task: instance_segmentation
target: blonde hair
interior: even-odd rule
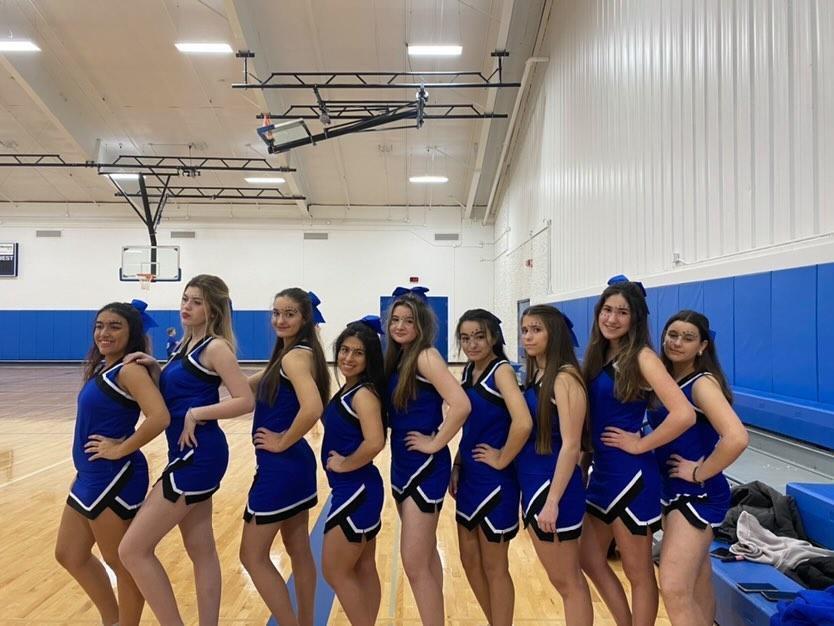
[[[206,335],[222,338],[228,343],[233,352],[236,352],[237,344],[232,325],[232,306],[228,287],[222,279],[213,275],[201,274],[194,277],[186,284],[185,289],[192,287],[199,288],[207,309],[206,320]],[[181,345],[188,345],[191,338],[191,331],[186,327]]]
[[[416,379],[418,372],[417,364],[419,355],[425,350],[432,347],[437,333],[438,324],[434,312],[425,301],[409,293],[395,299],[388,310],[385,323],[390,326],[391,317],[396,307],[405,305],[411,312],[414,319],[416,334],[415,340],[405,349],[389,337],[385,357],[385,374],[388,379],[395,371],[399,372],[398,383],[393,391],[391,401],[394,407],[399,410],[404,410],[410,400],[416,399],[417,393]]]

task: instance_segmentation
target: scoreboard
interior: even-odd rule
[[[18,277],[18,243],[0,243],[0,277]]]

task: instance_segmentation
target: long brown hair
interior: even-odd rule
[[[583,373],[587,384],[594,379],[606,365],[606,357],[610,342],[602,334],[599,327],[599,318],[602,308],[608,299],[615,295],[621,295],[627,302],[630,312],[631,323],[626,335],[620,339],[621,349],[615,358],[617,369],[615,384],[615,395],[621,402],[629,402],[644,398],[647,394],[644,390],[645,383],[639,369],[638,356],[644,347],[652,348],[648,325],[648,308],[642,288],[632,282],[626,281],[610,285],[602,293],[594,308],[594,317],[590,340],[584,356]]]
[[[392,314],[396,307],[405,305],[410,311],[414,319],[416,334],[415,340],[405,349],[394,341],[389,331],[385,359],[385,370],[386,378],[390,378],[397,369],[399,372],[399,378],[391,399],[393,406],[399,410],[404,410],[409,401],[416,398],[417,386],[416,378],[418,373],[417,362],[422,351],[433,346],[437,333],[438,323],[434,312],[425,301],[410,292],[397,298],[393,301],[386,314],[386,321],[389,328]]]
[[[522,312],[522,323],[524,317],[538,317],[542,322],[547,332],[547,344],[545,350],[546,365],[541,380],[538,396],[537,417],[538,427],[536,445],[536,451],[540,454],[549,454],[553,451],[551,446],[553,429],[559,426],[552,423],[552,402],[556,377],[563,371],[575,378],[587,396],[586,385],[580,373],[580,368],[575,352],[570,331],[563,315],[557,308],[549,305],[533,305]],[[538,369],[535,358],[528,356],[526,362],[527,377],[526,381],[528,385],[534,382]],[[586,409],[585,422],[587,422],[587,400]]]
[[[673,322],[680,321],[690,323],[697,328],[700,342],[706,341],[707,345],[701,354],[695,357],[694,367],[696,372],[705,372],[711,374],[716,380],[729,403],[733,402],[733,395],[720,364],[713,336],[710,331],[709,319],[701,313],[691,310],[681,310],[670,318],[666,323],[661,334],[661,359],[670,375],[673,371],[673,365],[671,361],[666,355],[664,346],[666,333]]]
[[[206,307],[206,336],[219,337],[226,341],[233,352],[236,352],[237,344],[232,324],[232,306],[228,287],[222,279],[216,276],[207,274],[201,274],[194,277],[186,284],[184,291],[191,287],[199,288]],[[192,336],[190,327],[185,327],[184,336],[180,345],[188,346]]]
[[[99,316],[104,312],[111,312],[123,318],[128,326],[128,341],[123,356],[135,352],[144,352],[146,348],[144,328],[141,316],[138,310],[128,303],[114,302],[106,305],[97,311],[94,319],[93,334]],[[101,371],[103,356],[94,341],[86,356],[84,362],[83,381],[87,382]]]
[[[285,344],[283,338],[277,336],[270,358],[258,387],[258,398],[272,406],[276,400],[281,381],[280,371],[282,358],[295,346],[303,342],[311,348],[313,357],[313,378],[322,402],[322,407],[326,405],[329,398],[330,384],[330,378],[322,346],[317,333],[313,313],[313,307],[309,294],[305,291],[296,287],[285,289],[277,293],[273,298],[285,297],[290,299],[297,305],[303,321],[302,326],[292,343]]]

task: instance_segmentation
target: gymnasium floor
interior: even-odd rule
[[[97,612],[80,588],[54,560],[53,551],[59,519],[74,472],[70,456],[75,414],[75,400],[80,384],[80,366],[0,366],[0,625],[99,624]],[[220,491],[214,498],[214,525],[223,574],[222,624],[264,626],[270,617],[237,557],[242,523],[241,514],[254,469],[254,456],[250,441],[251,416],[222,421],[231,449],[230,466]],[[561,601],[546,580],[526,533],[520,533],[510,546],[511,571],[516,585],[515,625],[564,625]],[[399,527],[395,508],[390,498],[385,501],[382,530],[377,539],[377,562],[383,589],[379,625],[419,624],[418,614],[398,557]],[[481,626],[486,623],[467,584],[458,556],[453,500],[448,498],[442,511],[438,539],[444,565],[447,623],[456,626]],[[169,574],[187,625],[197,620],[191,568],[177,533],[169,534],[157,551]],[[153,477],[158,476],[165,463],[165,437],[160,437],[145,449]],[[323,472],[319,469],[320,504],[311,512],[311,530],[326,503],[327,485]],[[592,589],[597,625],[614,624],[597,594]],[[291,575],[280,541],[276,541],[272,555],[283,575]],[[335,599],[327,624],[349,624]],[[321,429],[317,426],[307,438],[318,453],[321,440]],[[387,448],[376,461],[386,477],[389,459]],[[662,606],[657,624],[669,624]],[[156,623],[147,608],[142,623]],[[623,580],[619,563],[614,565]]]

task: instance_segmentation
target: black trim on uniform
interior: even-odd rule
[[[244,521],[248,522],[254,518],[257,525],[262,525],[280,522],[293,516],[305,510],[311,509],[317,505],[318,499],[317,495],[309,500],[305,500],[290,508],[273,514],[264,514],[256,512],[250,512],[248,508],[248,501],[243,516]],[[252,485],[252,489],[259,478],[259,472],[256,472]]]
[[[644,482],[642,474],[626,493],[624,493],[612,508],[606,513],[590,503],[586,503],[586,511],[591,514],[600,519],[607,524],[613,523],[615,519],[620,518],[632,534],[646,535],[646,526],[641,526],[635,523],[633,519],[627,514],[625,510],[628,506],[639,494],[643,490]]]
[[[173,480],[173,472],[177,469],[190,465],[193,461],[193,455],[186,459],[178,458],[166,467],[158,481],[162,483],[163,494],[166,499],[172,502],[176,503],[181,496],[185,496],[185,501],[187,505],[198,503],[208,499],[219,490],[219,484],[212,489],[204,493],[194,494],[182,494],[174,489]]]
[[[128,398],[113,389],[108,382],[104,380],[106,372],[102,372],[95,376],[95,383],[98,388],[107,398],[112,400],[127,408],[138,409],[139,407],[138,403],[134,400]],[[117,384],[114,380],[112,384]]]
[[[486,400],[502,408],[506,408],[506,404],[503,397],[494,395],[485,389],[483,384],[489,374],[493,372],[493,368],[497,369],[496,364],[509,363],[507,360],[500,357],[495,357],[481,373],[476,381],[471,381],[471,375],[474,368],[474,363],[468,363],[462,375],[462,380],[461,385],[463,389],[471,388],[480,396]]]
[[[557,538],[562,542],[577,539],[581,536],[582,530],[582,525],[574,529],[563,531],[559,531],[557,527],[557,533],[551,533],[543,531],[539,526],[535,517],[542,509],[546,501],[549,491],[549,489],[542,489],[529,505],[527,513],[523,517],[523,522],[525,529],[531,527],[535,533],[539,540],[552,543]]]
[[[72,495],[68,495],[66,503],[72,508],[88,519],[95,520],[106,508],[110,508],[121,518],[127,520],[135,516],[137,509],[131,510],[124,507],[117,502],[116,499],[120,492],[128,483],[133,475],[134,471],[133,463],[130,463],[128,467],[115,483],[109,489],[96,506],[88,510],[83,507]]]
[[[456,522],[471,532],[479,527],[482,531],[489,542],[494,543],[508,542],[516,536],[520,526],[517,524],[510,530],[502,532],[495,532],[490,526],[487,521],[487,515],[501,502],[502,492],[499,490],[471,519],[467,519],[460,514],[460,512],[456,511]]]
[[[367,498],[367,489],[362,489],[358,495],[338,513],[326,521],[324,531],[325,534],[337,527],[341,528],[347,539],[352,543],[359,543],[372,540],[378,534],[381,529],[381,520],[370,530],[366,532],[356,532],[348,520],[351,514],[358,510]]]
[[[711,526],[693,514],[687,505],[690,503],[705,502],[706,498],[694,496],[692,497],[681,497],[663,507],[663,515],[667,515],[674,510],[679,510],[688,523],[699,530],[704,530]]]
[[[401,492],[398,492],[392,488],[392,493],[396,502],[401,503],[406,499],[411,497],[417,505],[420,510],[425,513],[436,513],[441,511],[444,499],[437,503],[430,502],[423,497],[418,490],[418,488],[423,480],[434,471],[437,457],[433,456],[431,462],[413,477],[409,486]]]

